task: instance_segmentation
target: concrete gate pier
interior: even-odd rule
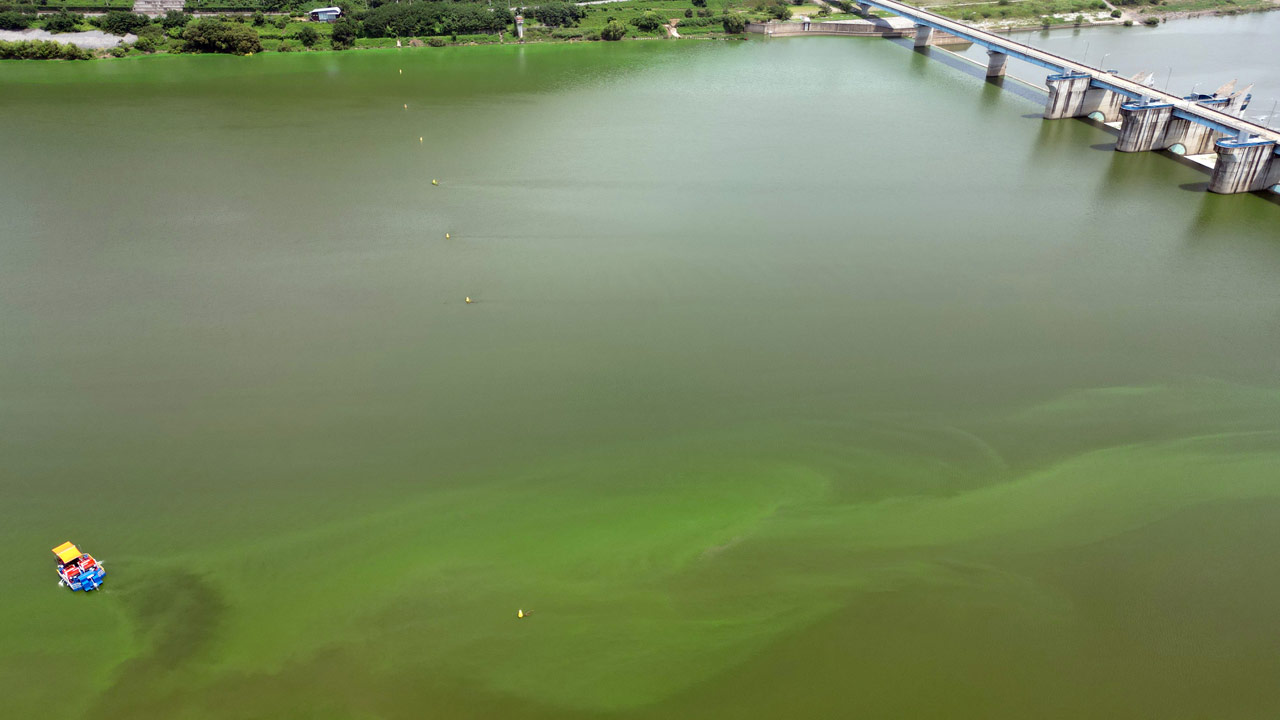
[[[1280,161],[1276,157],[1276,141],[1261,139],[1219,139],[1216,144],[1217,160],[1207,189],[1212,192],[1226,194],[1264,190],[1280,183]]]
[[[1122,124],[1116,148],[1120,152],[1143,152],[1163,148],[1162,142],[1173,114],[1173,106],[1168,103],[1156,103],[1126,103],[1121,106],[1120,115]]]
[[[1045,119],[1057,119],[1089,116],[1109,122],[1119,119],[1123,96],[1105,87],[1095,86],[1093,77],[1084,73],[1063,73],[1049,76],[1045,79],[1049,90],[1049,95],[1044,113]],[[988,71],[990,77],[990,64]]]
[[[1085,73],[1067,73],[1050,75],[1046,78],[1049,94],[1044,113],[1044,119],[1057,119],[1081,116],[1088,113],[1083,112],[1086,95],[1090,87],[1091,77]]]

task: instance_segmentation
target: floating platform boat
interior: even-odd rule
[[[98,589],[104,580],[105,568],[89,554],[83,553],[71,542],[66,542],[52,549],[57,559],[57,572],[60,578],[59,585],[65,585],[73,591],[90,591]]]

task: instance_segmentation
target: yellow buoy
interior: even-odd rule
[[[401,68],[399,71],[399,74],[403,74],[403,70]]]
[[[465,303],[467,304],[471,304],[472,302],[471,298],[468,295],[465,299]],[[523,612],[521,611],[520,611],[521,613]]]
[[[404,104],[404,108],[407,109],[407,104]]]
[[[449,233],[446,233],[445,237],[446,239],[450,239],[451,237]]]
[[[517,618],[521,618],[521,619],[525,617],[525,615],[522,609],[519,609],[517,613]]]
[[[438,180],[433,178],[432,183],[433,186],[438,185]]]
[[[424,138],[420,136],[420,144],[423,143],[424,139]]]

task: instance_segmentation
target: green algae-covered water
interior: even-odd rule
[[[889,42],[807,38],[794,41],[600,44],[4,65],[0,69],[0,583],[0,697],[12,717],[179,718],[1266,718],[1280,713],[1280,572],[1280,207],[1258,196],[1209,196],[1203,174],[1163,156],[1115,154],[1112,135],[1082,122],[1041,122],[1036,103]],[[49,548],[70,538],[110,568],[100,594],[58,589]]]

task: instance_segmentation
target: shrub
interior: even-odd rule
[[[266,18],[264,14],[260,11],[256,11],[252,17],[252,25],[256,27],[262,27],[266,22]]]
[[[44,29],[52,33],[58,33],[73,32],[76,28],[84,19],[82,15],[65,11],[61,11],[47,17],[44,22]]]
[[[684,11],[684,17],[687,18],[692,18],[693,16],[693,12],[692,8],[686,8]]]
[[[287,43],[289,42],[282,40],[277,48],[277,52],[293,52],[293,47]]]
[[[1126,27],[1131,27],[1135,24],[1134,23],[1131,19],[1127,19],[1122,23]]]
[[[1077,14],[1073,20],[1073,23],[1075,26],[1079,26],[1083,24],[1085,20],[1084,16],[1081,14]]]
[[[1114,10],[1110,13],[1110,17],[1115,18],[1120,18],[1122,15],[1121,11],[1117,10]]]
[[[357,21],[347,18],[343,18],[333,24],[331,39],[331,46],[336,50],[344,50],[352,47],[359,33],[360,27]]]
[[[600,34],[601,39],[607,41],[619,41],[626,35],[626,28],[616,21],[610,21],[601,29]]]
[[[1158,17],[1147,17],[1143,19],[1144,25],[1151,26],[1153,27],[1159,25],[1160,21]]]
[[[318,42],[320,35],[316,29],[308,25],[298,30],[294,36],[303,46],[309,48],[313,46]]]
[[[105,32],[121,36],[132,33],[151,23],[150,19],[143,15],[130,12],[112,10],[98,20],[97,25]]]
[[[151,53],[155,51],[156,47],[156,43],[151,37],[140,37],[133,45],[135,49],[145,53]]]
[[[161,41],[164,35],[163,28],[157,25],[152,24],[143,27],[136,31],[136,35],[140,38],[147,38],[155,42]]]
[[[693,6],[703,8],[707,6],[707,0],[691,0]]]
[[[26,29],[30,24],[32,20],[32,16],[15,11],[0,12],[0,30],[19,30]]]
[[[772,17],[779,20],[786,20],[790,18],[792,13],[790,7],[784,4],[780,3],[766,7],[766,12]]]
[[[239,24],[229,23],[214,19],[202,19],[186,29],[183,34],[187,49],[193,52],[204,53],[222,53],[244,55],[263,50],[257,31]]]
[[[663,24],[662,19],[655,13],[651,11],[647,11],[640,15],[631,19],[630,23],[642,31],[651,32],[659,29]]]
[[[124,44],[120,44],[110,49],[109,54],[114,57],[119,58],[125,57],[127,55],[128,49]]]
[[[172,10],[167,12],[164,16],[157,20],[163,28],[169,30],[177,28],[184,28],[191,21],[193,16],[185,12]]]
[[[699,9],[696,13],[698,17],[702,17],[707,18],[712,17],[713,13],[710,9],[704,9]]]
[[[444,38],[438,36],[434,36],[427,39],[427,45],[434,47],[443,47],[447,44]]]
[[[553,2],[537,6],[533,10],[532,15],[538,22],[551,27],[566,27],[574,25],[586,14],[582,7],[574,4],[562,2]]]
[[[88,59],[92,56],[88,51],[71,44],[65,44],[54,41],[37,41],[26,40],[12,42],[0,41],[0,59],[66,59],[71,60]]]
[[[364,14],[362,18],[361,31],[365,37],[395,37],[464,34],[492,34],[503,30],[515,20],[512,13],[504,7],[493,8],[477,3],[447,2],[409,2],[405,3],[390,3],[379,6]]]
[[[722,26],[725,33],[732,34],[740,34],[744,32],[746,23],[740,15],[733,14],[723,16],[722,21]]]
[[[275,28],[284,30],[288,24],[288,18],[283,16],[278,18],[274,21]]]

